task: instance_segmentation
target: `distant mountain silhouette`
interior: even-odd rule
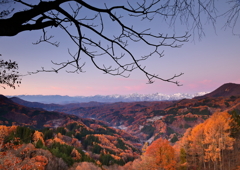
[[[23,100],[33,102],[38,102],[48,104],[53,104],[51,103],[60,104],[78,103],[93,102],[108,103],[123,102],[127,102],[148,101],[174,101],[182,99],[187,98],[189,99],[194,97],[199,96],[206,94],[206,92],[199,92],[194,94],[182,93],[176,93],[171,95],[159,93],[145,94],[140,94],[134,93],[126,95],[121,95],[117,94],[111,95],[105,95],[85,96],[70,96],[50,95],[27,95],[7,96],[10,97],[17,97]]]
[[[240,96],[240,84],[229,83],[225,83],[227,84],[224,84],[212,92],[202,96],[195,97],[195,99],[202,99],[208,97],[227,97],[236,96]]]
[[[26,101],[17,97],[10,97],[12,98],[8,98],[12,101],[16,103],[27,107],[34,108],[40,108],[50,111],[48,110],[53,110],[57,108],[62,107],[61,105],[57,104],[47,104],[36,102],[32,102]]]

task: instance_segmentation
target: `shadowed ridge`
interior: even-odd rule
[[[236,96],[240,96],[240,84],[231,83],[227,83],[225,84],[224,84],[212,92],[202,96],[195,97],[194,99],[202,99],[208,97],[227,97]]]
[[[5,96],[0,94],[0,103],[13,103],[15,102],[11,100]]]
[[[27,101],[17,97],[12,97],[10,98],[9,99],[16,103],[27,107],[34,108],[42,108],[46,110],[54,110],[54,108],[62,107],[60,105],[56,104],[46,104],[38,102],[33,102]]]
[[[3,95],[0,94],[0,100],[3,100],[6,99],[4,100],[9,99]]]
[[[10,98],[9,99],[17,103],[20,102],[21,102],[25,101],[17,97],[12,97]]]

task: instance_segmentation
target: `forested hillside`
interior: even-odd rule
[[[142,154],[140,155],[141,151],[137,149],[131,141],[130,137],[121,138],[121,134],[116,135],[113,129],[103,126],[92,125],[91,128],[82,123],[76,122],[68,123],[63,127],[53,128],[47,128],[40,130],[34,130],[27,127],[13,126],[0,126],[0,169],[8,169],[12,167],[24,169],[80,169],[84,168],[89,169],[110,169],[143,170],[147,169],[184,170],[190,169],[223,170],[235,170],[240,164],[240,117],[236,110],[229,113],[225,112],[216,112],[202,123],[192,128],[187,129],[182,138],[173,145],[167,140],[162,138],[156,139],[152,144],[145,143],[142,149]]]
[[[224,112],[216,112],[209,118],[202,123],[192,128],[187,129],[182,138],[177,142],[173,146],[168,140],[161,138],[157,139],[149,146],[145,145],[143,148],[143,153],[140,158],[133,161],[125,165],[125,169],[138,170],[152,169],[175,170],[191,170],[195,169],[208,170],[235,170],[240,168],[240,144],[240,117],[238,112],[234,111],[230,113]]]
[[[113,129],[103,125],[95,125],[90,122],[90,127],[78,121],[74,121],[61,127],[55,128],[45,128],[41,130],[34,130],[28,127],[14,126],[0,126],[0,169],[7,169],[12,167],[22,169],[67,169],[73,166],[78,166],[78,162],[91,162],[95,164],[95,166],[101,167],[107,165],[117,164],[122,165],[139,157],[141,152],[137,147],[141,146],[134,142],[135,138],[126,134],[121,131],[116,131]]]
[[[153,170],[157,169],[168,170],[190,170],[194,169],[211,170],[237,170],[240,166],[240,95],[232,96],[228,97],[208,97],[196,99],[184,99],[179,101],[169,102],[140,102],[104,104],[100,103],[57,105],[47,105],[49,109],[53,109],[55,111],[47,111],[43,109],[46,105],[38,103],[32,103],[16,100],[12,100],[0,95],[0,169],[8,169],[12,168],[27,169],[45,169],[49,170],[56,169],[71,169],[134,170]],[[14,102],[18,101],[32,107],[30,108]],[[222,94],[222,90],[217,89]],[[41,108],[34,108],[38,106]]]
[[[144,143],[147,139],[150,142],[159,138],[160,137],[165,138],[169,140],[173,143],[183,136],[183,135],[187,129],[201,123],[208,118],[215,112],[221,112],[227,110],[232,111],[234,108],[239,109],[240,97],[238,96],[231,96],[229,97],[209,97],[201,99],[184,99],[179,101],[171,102],[142,102],[120,103],[116,103],[103,105],[99,106],[66,108],[57,110],[67,113],[76,115],[81,117],[90,118],[107,122],[113,127],[126,130],[129,133],[139,138]]]

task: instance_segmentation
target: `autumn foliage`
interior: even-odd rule
[[[219,112],[221,113],[216,112],[208,119],[205,122],[198,125],[191,129],[188,129],[179,143],[181,145],[181,149],[186,153],[185,158],[186,156],[186,161],[185,166],[191,169],[201,168],[202,169],[216,170],[220,169],[221,170],[225,170],[226,168],[230,169],[235,166],[234,159],[228,159],[233,156],[234,150],[237,150],[237,148],[234,148],[234,144],[238,141],[230,135],[232,130],[231,125],[233,121],[232,117],[229,113],[225,112]],[[180,162],[183,164],[185,162]]]
[[[164,170],[222,170],[236,170],[240,163],[240,157],[239,159],[240,151],[240,145],[239,147],[240,140],[239,135],[236,137],[234,137],[232,131],[236,132],[236,129],[240,124],[240,116],[236,116],[239,120],[238,122],[230,113],[224,112],[216,112],[208,119],[202,123],[197,125],[194,127],[187,130],[181,140],[177,142],[173,147],[168,140],[160,138],[153,142],[148,147],[144,146],[145,153],[138,159],[134,160],[132,164],[126,164],[125,167],[128,166],[127,169],[134,170],[153,170],[157,169]]]
[[[92,169],[117,170],[229,170],[235,170],[240,168],[240,98],[230,97],[231,98],[201,99],[183,100],[163,110],[155,110],[151,107],[147,108],[141,103],[134,103],[123,109],[127,120],[133,113],[134,123],[125,123],[119,127],[127,127],[127,130],[119,129],[108,126],[102,121],[91,119],[73,119],[74,115],[68,115],[68,117],[55,119],[54,115],[57,116],[60,114],[31,109],[28,114],[20,113],[23,117],[22,118],[29,116],[29,121],[41,118],[45,120],[40,123],[36,122],[33,127],[26,124],[9,126],[11,124],[5,120],[0,121],[0,124],[7,124],[7,126],[0,125],[0,169],[10,169],[14,167],[24,169],[59,169]],[[12,102],[2,97],[5,102],[0,105],[0,110],[3,116],[19,117],[16,113],[19,109],[27,112],[27,109],[20,105],[15,107]],[[114,120],[120,120],[115,118],[121,114],[115,109],[112,111],[108,107],[109,118],[113,116],[111,113],[116,113]],[[43,126],[47,128],[36,130],[35,125]],[[135,137],[139,134],[141,136],[148,136],[149,139]],[[121,110],[120,105],[112,104]],[[52,116],[52,120],[45,115]],[[12,108],[9,113],[7,108]],[[128,133],[132,131],[132,136]]]
[[[155,141],[147,148],[146,153],[147,156],[152,157],[154,158],[154,162],[156,166],[156,168],[171,170],[174,170],[176,165],[176,162],[174,156],[174,150],[168,141],[165,139],[159,138],[161,139],[159,139]]]

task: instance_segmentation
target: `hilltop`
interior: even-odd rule
[[[231,83],[227,83],[225,84],[224,84],[212,92],[201,96],[195,97],[195,99],[200,99],[208,97],[227,97],[236,96],[240,96],[240,84]]]

